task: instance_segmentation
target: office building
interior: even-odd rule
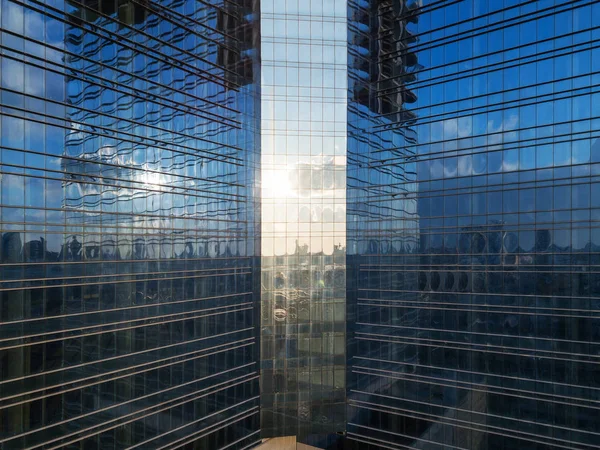
[[[258,5],[251,1],[87,1],[1,2],[1,202],[0,445],[4,448],[248,448],[259,442],[259,319],[258,200],[259,128],[258,73]]]
[[[298,442],[326,446],[338,440],[345,427],[345,349],[346,145],[347,71],[346,0],[304,2],[269,0],[261,2],[261,155],[262,207],[261,298],[261,431],[264,436],[297,436]]]
[[[517,450],[600,450],[600,2],[583,0],[0,0],[0,448],[155,449],[277,449],[317,447],[330,449]]]
[[[442,1],[358,0],[349,2],[348,233],[348,428],[348,448],[425,449],[584,449],[600,447],[599,398],[600,276],[598,272],[599,251],[600,96],[598,89],[600,62],[600,2],[486,0]]]

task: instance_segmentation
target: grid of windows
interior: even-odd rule
[[[1,0],[0,7],[0,219],[0,445],[4,448],[247,448],[259,440],[258,361],[258,249],[255,236],[260,218],[255,215],[259,144],[257,86],[254,80],[257,44],[256,1],[134,0],[31,1]]]
[[[350,87],[348,159],[348,374],[348,438],[357,448],[502,449],[600,449],[600,375],[598,355],[600,336],[600,90],[600,3],[585,1],[462,0],[454,1],[355,0],[349,6],[349,73]]]
[[[330,435],[345,428],[345,331],[346,137],[347,79],[346,0],[261,0],[262,120],[261,132],[262,230],[261,413],[261,426],[264,437],[297,435],[299,441],[316,445],[326,445]]]

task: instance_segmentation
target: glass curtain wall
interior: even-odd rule
[[[259,140],[257,66],[257,2],[216,0],[114,1],[1,1],[0,6],[0,228],[0,447],[5,448],[76,448],[95,449],[150,448],[246,448],[259,441],[258,330],[258,262],[256,198]]]
[[[417,267],[419,263],[418,251],[420,238],[418,202],[416,197],[417,181],[415,165],[417,136],[411,125],[416,117],[410,108],[417,98],[406,85],[420,66],[407,45],[414,41],[407,22],[399,18],[398,9],[407,7],[405,3],[386,1],[351,1],[349,5],[349,68],[347,216],[347,293],[348,423],[346,448],[395,448],[393,439],[378,434],[372,439],[367,427],[378,428],[374,424],[380,419],[387,424],[397,416],[382,409],[377,396],[361,403],[357,401],[357,391],[386,392],[388,379],[371,377],[370,365],[385,364],[385,360],[415,362],[415,352],[407,348],[393,349],[386,347],[387,334],[395,334],[397,330],[383,325],[400,322],[414,328],[424,311],[418,308],[406,311],[388,306],[393,298],[399,304],[413,304],[419,301]],[[369,323],[383,324],[381,329],[367,327]],[[390,57],[395,52],[402,52],[402,57]],[[393,393],[399,394],[399,384]]]
[[[262,432],[265,437],[293,435],[303,442],[327,442],[327,435],[344,430],[345,388],[345,289],[346,197],[347,9],[346,0],[261,0],[262,106],[262,169],[262,259],[261,382]]]
[[[460,1],[357,0],[350,2],[350,84],[348,163],[349,360],[348,435],[350,448],[508,450],[537,449],[554,450],[599,448],[600,330],[600,2],[581,1],[464,0]]]

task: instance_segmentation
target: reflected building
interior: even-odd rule
[[[230,0],[149,2],[145,1],[102,1],[46,3],[42,5],[2,2],[1,110],[2,180],[1,188],[2,234],[0,292],[0,445],[4,448],[248,448],[259,443],[259,237],[258,195],[260,133],[258,1]]]
[[[597,344],[600,331],[597,315],[600,302],[598,263],[600,204],[597,199],[600,164],[597,96],[592,89],[600,53],[589,45],[600,26],[600,4],[575,2],[359,0],[349,2],[348,265],[348,448],[391,449],[598,449],[599,424]]]

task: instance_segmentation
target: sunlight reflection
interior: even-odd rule
[[[290,174],[287,169],[278,169],[274,170],[264,169],[262,172],[262,178],[263,198],[289,198],[297,195],[292,188],[292,184],[290,180]]]

